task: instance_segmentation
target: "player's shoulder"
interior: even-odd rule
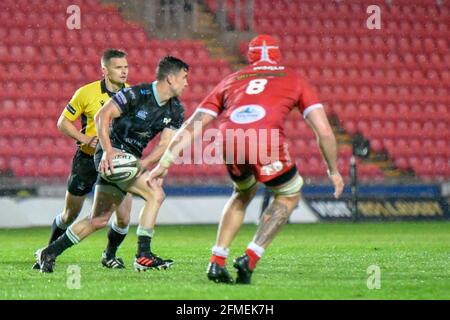
[[[150,88],[152,87],[152,83],[146,82],[140,82],[142,83],[138,83],[134,85],[131,85],[128,87],[133,88],[137,88],[139,89],[144,88],[142,89],[146,88]]]
[[[301,80],[307,80],[307,79],[301,68],[296,68],[289,66],[285,66],[285,72],[292,76],[297,78]]]
[[[119,93],[128,97],[132,100],[144,98],[148,98],[147,99],[153,95],[151,84],[145,83],[141,83],[131,86],[127,86],[120,90]]]
[[[97,80],[92,82],[91,82],[84,85],[78,88],[77,92],[82,93],[88,93],[97,92],[101,92],[101,81],[103,80]]]
[[[216,90],[220,90],[227,86],[228,84],[232,84],[235,80],[239,80],[241,76],[243,69],[241,69],[224,76],[220,82],[216,84]]]
[[[311,81],[303,74],[301,72],[294,70],[294,75],[297,80],[297,83],[303,88],[308,87],[306,88],[310,88],[312,85]]]
[[[269,70],[275,72],[280,72],[286,74],[287,76],[299,79],[303,79],[303,76],[298,71],[298,70],[284,64],[283,63],[279,63],[272,66],[268,66]]]
[[[152,85],[151,83],[141,83],[131,86],[129,86],[123,89],[123,90],[128,91],[132,90],[134,92],[145,96],[146,95],[151,95],[153,94]]]
[[[299,84],[302,86],[306,84],[309,84],[309,81],[306,77],[301,71],[301,70],[293,68],[288,66],[283,66],[282,64],[278,66],[281,66],[285,68],[282,70],[286,75],[290,82]]]

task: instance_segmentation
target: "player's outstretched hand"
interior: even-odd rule
[[[344,182],[342,176],[337,172],[335,173],[329,174],[329,177],[333,184],[335,189],[334,196],[336,199],[340,197],[343,191],[344,187]]]
[[[168,172],[168,168],[162,167],[159,163],[150,173],[146,181],[150,188],[151,187],[155,184],[155,183],[160,185],[161,187],[163,179],[167,174]]]
[[[163,199],[165,198],[165,194],[163,189],[162,187],[163,183],[163,179],[162,178],[158,178],[150,179],[150,175],[146,180],[147,184],[152,191],[154,197],[157,198]]]

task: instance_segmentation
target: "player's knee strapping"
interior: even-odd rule
[[[284,185],[280,187],[270,187],[270,189],[274,194],[275,195],[287,196],[288,197],[297,195],[300,191],[303,185],[303,180],[301,176],[297,174],[296,175],[296,176],[289,181],[289,182]]]
[[[233,183],[237,191],[245,191],[249,190],[256,185],[257,182],[254,176],[253,175],[241,181],[233,181]]]

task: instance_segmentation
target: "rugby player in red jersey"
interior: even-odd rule
[[[225,207],[218,230],[217,238],[207,270],[207,277],[214,282],[234,283],[233,279],[225,267],[230,245],[235,237],[243,221],[246,208],[255,195],[258,182],[264,183],[274,193],[274,199],[262,216],[256,233],[242,256],[234,259],[233,265],[237,270],[236,283],[249,284],[256,264],[287,220],[300,199],[300,191],[303,181],[297,170],[295,163],[290,156],[283,129],[287,114],[297,107],[305,119],[317,136],[317,140],[328,169],[328,175],[334,185],[336,198],[340,196],[345,185],[337,167],[337,149],[335,137],[323,107],[315,91],[307,81],[292,70],[280,63],[281,53],[276,39],[267,35],[258,35],[249,44],[248,58],[250,65],[224,78],[200,104],[196,111],[174,138],[157,166],[151,172],[148,183],[152,185],[152,180],[164,177],[179,152],[195,138],[194,125],[204,127],[219,116],[219,129],[224,137],[223,154],[229,174],[234,184],[234,192]],[[242,130],[264,132],[248,145],[237,142],[237,138]],[[269,139],[274,133],[279,139]]]

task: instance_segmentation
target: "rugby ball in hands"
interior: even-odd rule
[[[119,183],[126,182],[134,178],[137,174],[139,170],[140,165],[140,161],[133,155],[129,153],[119,153],[114,156],[112,160],[113,168],[111,174],[102,173],[102,178],[110,182],[115,183]]]

